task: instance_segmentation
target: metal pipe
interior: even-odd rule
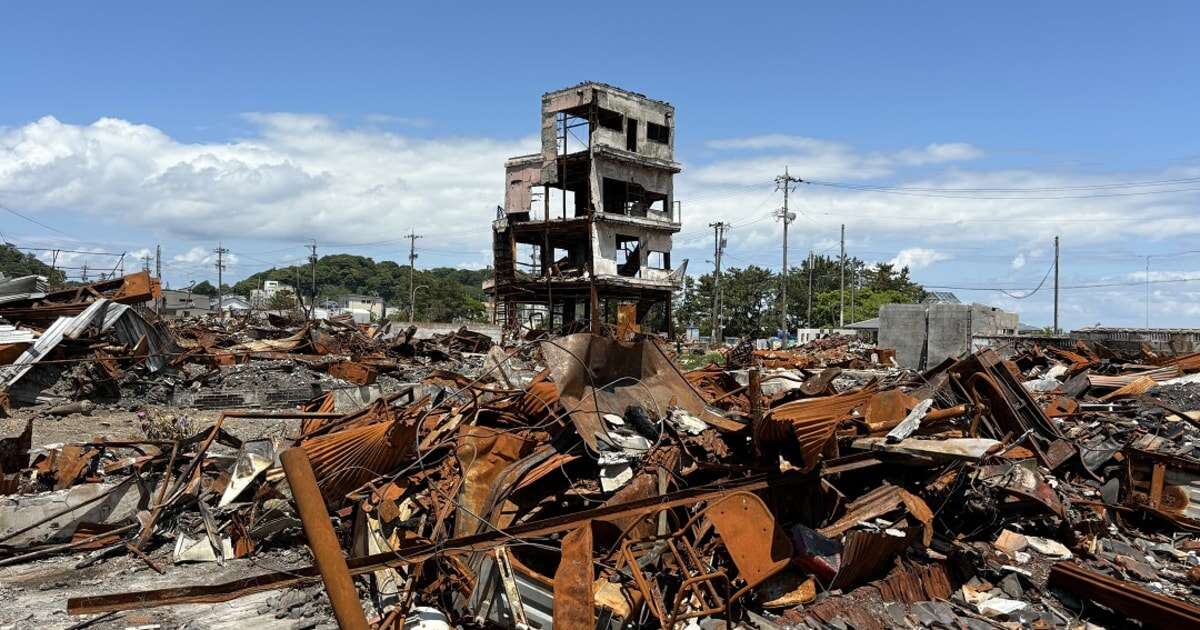
[[[341,630],[365,630],[369,628],[344,557],[333,528],[308,457],[302,448],[291,448],[284,451],[280,456],[299,514],[308,543],[323,581],[337,621]]]

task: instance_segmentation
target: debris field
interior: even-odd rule
[[[0,441],[0,593],[16,604],[0,618],[9,627],[122,627],[565,628],[967,628],[1200,627],[1200,354],[1124,356],[1093,342],[1058,348],[1032,339],[951,359],[921,373],[896,367],[890,351],[838,336],[783,350],[725,347],[722,364],[682,371],[674,347],[658,337],[615,328],[499,343],[469,329],[421,340],[415,328],[255,317],[165,322],[140,305],[158,289],[146,273],[88,287],[0,301],[3,407],[18,426]],[[80,427],[75,440],[42,444],[34,436],[62,422]],[[106,436],[105,414],[137,419],[134,435]],[[58,580],[27,590],[14,578],[53,566]]]

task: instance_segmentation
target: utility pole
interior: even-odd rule
[[[86,262],[82,263],[81,280],[85,285],[88,281],[87,270],[88,272],[88,267]]]
[[[409,279],[410,289],[410,303],[409,322],[415,321],[415,284],[414,279],[415,261],[418,257],[415,248],[415,241],[424,236],[415,234],[414,230],[410,228],[410,233],[407,237],[410,241],[409,265],[410,267]]]
[[[846,260],[845,247],[845,225],[841,224],[841,235],[840,242],[841,254],[840,289],[839,328],[844,327],[845,323],[845,264]]]
[[[813,252],[810,248],[808,260],[809,260],[808,267],[809,274],[808,283],[808,293],[806,321],[806,325],[808,328],[812,328],[812,308],[813,286],[814,267],[815,261]]]
[[[783,244],[782,267],[781,273],[780,324],[784,336],[783,345],[787,347],[788,337],[787,299],[788,261],[788,226],[797,216],[789,211],[789,192],[792,184],[803,181],[791,176],[787,166],[785,166],[785,173],[775,178],[777,189],[783,189],[783,207],[775,212],[775,216],[783,221]]]
[[[719,221],[708,225],[714,229],[714,284],[713,309],[711,330],[712,342],[714,346],[720,343],[722,329],[721,322],[721,299],[720,281],[721,259],[725,243],[724,231],[730,226],[724,222]]]
[[[222,246],[219,241],[218,247],[214,252],[217,256],[217,260],[215,265],[218,272],[218,281],[217,288],[218,298],[217,302],[218,316],[219,318],[223,312],[222,310],[223,294],[223,271],[225,267],[223,260],[224,255],[230,251]],[[191,290],[189,286],[189,299]]]
[[[311,292],[309,310],[309,319],[315,318],[315,308],[317,293],[316,283],[317,243],[313,239],[309,246],[311,251],[309,259],[311,274]]]
[[[156,243],[155,264],[155,277],[161,285],[161,245]],[[160,297],[155,303],[155,314],[161,314],[161,305],[165,298]]]
[[[1054,292],[1053,315],[1053,330],[1055,335],[1059,335],[1059,240],[1059,236],[1056,235],[1054,241]]]
[[[148,253],[141,257],[143,265],[143,271],[149,274],[150,268],[150,263],[149,265],[150,257]]]

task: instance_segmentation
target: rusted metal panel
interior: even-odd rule
[[[1100,397],[1100,401],[1106,401],[1135,396],[1145,393],[1157,385],[1157,381],[1150,377],[1146,376],[1141,376],[1127,384],[1105,395]]]
[[[362,386],[369,385],[375,382],[377,375],[377,370],[364,364],[352,361],[341,361],[333,363],[329,367],[329,375]]]
[[[830,588],[843,588],[847,586],[857,584],[884,573],[893,563],[898,554],[920,537],[919,528],[912,528],[900,531],[890,529],[885,531],[871,531],[857,530],[849,532],[844,538],[841,559],[837,574],[832,583]]]
[[[865,406],[874,394],[874,388],[870,387],[834,396],[793,401],[776,407],[759,423],[754,424],[754,438],[757,447],[798,447],[800,460],[804,469],[811,469],[817,464],[821,452],[829,442],[840,423],[852,417],[852,412]]]
[[[346,429],[311,438],[300,445],[308,455],[318,480],[322,493],[330,504],[339,503],[346,494],[377,476],[393,470],[402,462],[415,456],[416,423],[399,420],[391,422],[381,422]]]
[[[790,539],[778,524],[764,502],[756,495],[745,492],[737,492],[717,500],[704,512],[720,534],[726,548],[738,569],[738,576],[746,582],[746,588],[752,588],[789,565],[793,551]]]
[[[592,529],[589,522],[571,531],[561,541],[561,558],[554,577],[553,621],[557,628],[593,628],[595,624],[595,611],[593,599],[593,585],[594,573],[592,547],[593,543]]]
[[[1130,460],[1130,475],[1127,499],[1127,505],[1146,510],[1179,526],[1195,531],[1200,530],[1200,462],[1187,458],[1166,455],[1139,449],[1130,448],[1125,451]]]
[[[600,450],[602,440],[607,438],[607,432],[600,415],[607,413],[622,415],[629,405],[641,406],[662,416],[666,411],[664,403],[670,402],[721,430],[739,430],[741,423],[725,418],[706,406],[702,397],[692,388],[676,366],[653,341],[643,340],[627,343],[604,337],[581,333],[542,343],[542,350],[563,404],[571,411],[569,415],[581,438],[595,451]]]

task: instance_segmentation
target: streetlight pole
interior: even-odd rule
[[[412,305],[410,311],[410,322],[415,322],[416,320],[415,316],[416,298],[417,292],[421,289],[428,289],[428,285],[419,285],[414,287],[412,291],[412,297],[411,295]]]

